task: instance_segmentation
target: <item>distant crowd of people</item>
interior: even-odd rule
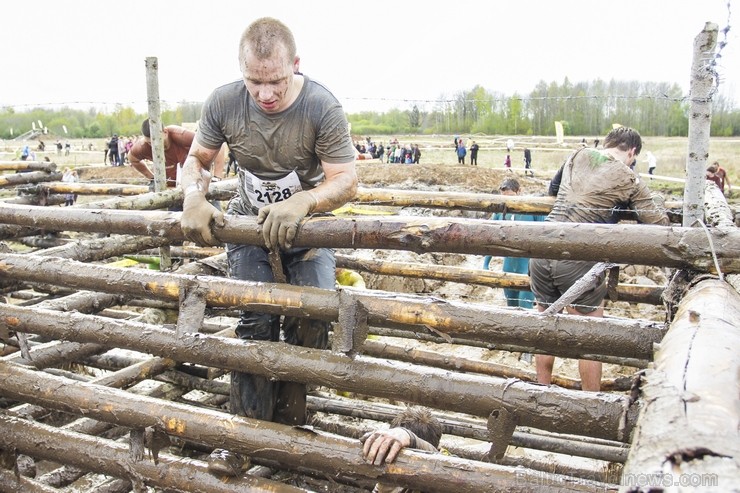
[[[106,143],[104,151],[104,163],[108,163],[112,166],[122,166],[129,163],[128,158],[128,153],[134,145],[136,138],[135,136],[125,137],[119,137],[118,134],[114,134]]]
[[[378,159],[382,163],[386,162],[390,164],[420,164],[420,160],[422,153],[418,144],[400,144],[396,138],[390,140],[387,147],[381,142],[377,145],[372,141],[370,137],[366,137],[366,142],[355,142],[354,144],[357,151],[361,154],[370,154],[373,158]]]

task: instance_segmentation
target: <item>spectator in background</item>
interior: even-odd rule
[[[120,156],[118,150],[118,135],[114,134],[108,142],[107,144],[108,150],[108,157],[110,161],[111,166],[120,166]]]
[[[71,145],[69,141],[65,141],[64,148],[64,154],[65,156],[69,156],[71,149]]]
[[[515,144],[513,140],[514,139],[508,139],[506,143],[507,153],[511,153],[513,149]]]
[[[504,289],[507,306],[531,309],[534,305],[534,295],[530,290],[523,291],[508,289]],[[529,275],[529,259],[522,257],[505,257],[503,261],[503,272],[522,274]],[[541,215],[503,213],[495,213],[491,216],[491,220],[534,221],[544,221],[545,216]],[[502,183],[499,189],[502,195],[511,196],[516,196],[520,195],[520,184],[515,178],[507,178]],[[483,266],[484,270],[490,270],[490,262],[492,258],[490,255],[485,257]]]
[[[29,160],[28,159],[30,155],[30,149],[28,145],[26,145],[21,149],[20,159],[23,161]]]
[[[717,168],[716,175],[720,180],[720,184],[719,186],[724,195],[725,189],[725,183],[728,189],[728,194],[731,190],[731,184],[726,170],[716,161],[712,164]]]
[[[648,174],[653,175],[655,170],[657,166],[657,160],[655,156],[654,156],[652,152],[648,151],[646,154],[646,159],[648,163]]]
[[[526,176],[530,173],[533,178],[534,174],[531,168],[532,157],[531,156],[531,152],[529,148],[525,148],[524,151],[525,177]]]
[[[465,156],[467,155],[467,151],[463,142],[462,138],[460,138],[458,142],[457,151],[456,149],[458,160],[458,164],[465,164]]]
[[[475,165],[476,166],[478,165],[477,160],[479,148],[479,145],[473,140],[471,145],[470,148],[470,155],[471,165]]]
[[[413,164],[420,164],[421,151],[420,150],[418,144],[413,144],[412,148],[413,150]]]
[[[121,136],[118,141],[119,164],[122,166],[126,164],[126,160],[127,154],[126,145],[127,139],[123,136]]]
[[[511,169],[512,164],[510,154],[507,153],[504,164],[506,169],[508,170],[512,170]]]
[[[78,175],[76,170],[75,170],[68,167],[64,169],[62,178],[62,182],[69,183],[77,183],[79,180]],[[64,195],[65,201],[65,206],[71,206],[75,203],[77,198],[77,194],[73,193],[67,193]]]

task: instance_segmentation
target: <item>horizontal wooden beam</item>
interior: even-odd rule
[[[635,320],[554,315],[546,317],[532,311],[522,311],[387,292],[345,289],[338,291],[284,284],[258,283],[218,277],[171,274],[141,269],[125,269],[45,257],[42,264],[32,257],[16,254],[0,254],[0,272],[5,278],[29,282],[40,282],[79,289],[115,293],[144,298],[177,301],[185,286],[197,287],[205,293],[207,306],[225,307],[333,321],[339,320],[340,309],[348,309],[359,303],[368,314],[368,324],[375,326],[434,332],[456,338],[484,341],[517,348],[526,352],[546,353],[558,356],[593,359],[595,355],[648,359],[652,357],[653,345],[662,339],[663,329],[660,324]]]
[[[723,272],[740,272],[740,231],[705,231],[699,228],[665,227],[649,225],[498,221],[468,219],[414,218],[389,216],[388,217],[315,218],[304,221],[293,246],[410,250],[418,253],[439,252],[536,258],[571,259],[649,265],[708,271],[714,270],[713,251]],[[172,212],[103,210],[76,210],[4,204],[0,206],[0,223],[11,225],[41,227],[51,230],[66,230],[149,236],[165,236],[173,241],[185,240],[179,224],[181,213]],[[226,215],[224,227],[214,229],[214,235],[222,242],[264,245],[261,229],[254,217]]]

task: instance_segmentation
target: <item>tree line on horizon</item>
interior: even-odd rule
[[[638,129],[644,136],[687,136],[689,103],[677,84],[631,81],[596,81],[572,83],[566,78],[562,83],[541,81],[528,95],[508,95],[488,91],[481,86],[455,94],[453,98],[436,100],[430,108],[420,108],[416,103],[407,109],[393,109],[383,112],[370,111],[348,114],[354,135],[431,134],[546,135],[555,135],[555,121],[561,121],[566,135],[604,135],[616,122]],[[18,113],[11,107],[0,108],[0,138],[8,141],[32,129],[38,122],[52,134],[64,138],[106,138],[115,133],[122,135],[139,135],[141,122],[148,116],[124,105],[117,105],[111,113],[93,109],[81,110],[64,107],[57,109],[36,108]],[[711,135],[721,137],[740,136],[740,111],[721,93],[713,95]],[[180,102],[174,110],[163,104],[162,121],[165,125],[198,121],[203,103]]]

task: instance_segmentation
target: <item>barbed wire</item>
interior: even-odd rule
[[[484,99],[476,98],[458,98],[460,97],[431,99],[417,98],[356,97],[338,97],[341,101],[391,103],[410,105],[441,105],[506,103],[510,101],[531,102],[552,101],[617,100],[646,100],[663,101],[671,103],[679,102],[680,103],[693,101],[689,95],[671,96],[664,94],[617,95],[611,94],[595,94],[591,95],[557,95],[535,96],[496,96]],[[0,104],[0,109],[10,108],[15,109],[42,109],[68,107],[121,107],[125,108],[147,104],[147,100],[111,101],[80,101],[74,101],[21,103],[15,104]],[[161,104],[170,108],[177,108],[183,105],[201,105],[204,101],[192,101],[182,100],[176,101],[160,100]],[[707,98],[702,98],[703,102]]]

